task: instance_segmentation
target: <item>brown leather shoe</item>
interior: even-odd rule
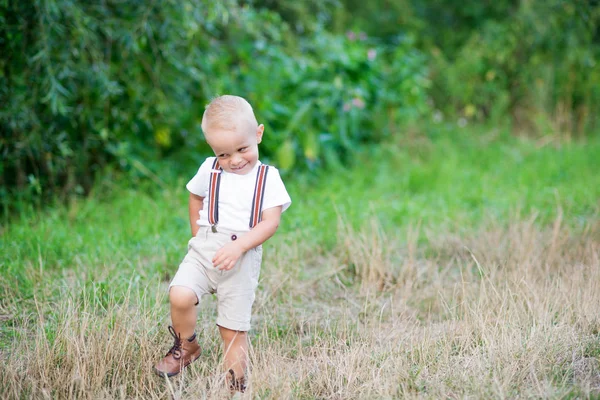
[[[189,339],[182,340],[179,333],[178,335],[172,326],[169,326],[169,331],[174,339],[174,344],[163,359],[157,363],[154,369],[157,375],[171,377],[176,375],[187,366],[197,359],[202,353],[195,334]]]
[[[227,378],[229,385],[229,389],[232,394],[236,393],[234,392],[239,392],[244,393],[246,389],[246,384],[245,377],[236,378],[234,372],[231,368],[228,372],[229,374]]]

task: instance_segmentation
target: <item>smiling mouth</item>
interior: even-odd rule
[[[242,169],[246,167],[247,163],[239,167],[232,167],[232,170],[237,171]]]

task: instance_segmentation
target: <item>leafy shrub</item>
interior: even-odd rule
[[[275,155],[278,166],[287,169],[298,163],[313,166],[326,159],[330,162],[347,161],[352,152],[366,142],[378,141],[391,133],[399,125],[416,118],[427,110],[426,91],[428,85],[426,60],[422,54],[416,51],[408,38],[399,37],[394,44],[385,45],[358,33],[350,32],[343,36],[329,34],[323,30],[317,30],[314,35],[300,38],[297,50],[291,55],[272,45],[266,46],[259,40],[253,48],[239,48],[238,57],[243,61],[238,68],[230,71],[231,82],[222,90],[246,93],[267,127],[264,146],[267,156]]]
[[[600,110],[600,68],[596,67],[600,59],[600,3],[596,1],[535,0],[529,1],[501,0],[492,2],[439,0],[425,2],[417,0],[402,0],[394,2],[367,2],[355,0],[341,0],[342,7],[337,8],[328,24],[333,31],[340,32],[352,26],[388,43],[400,30],[411,33],[419,50],[432,54],[430,66],[432,87],[430,93],[439,118],[445,114],[465,123],[469,120],[497,122],[508,117],[518,132],[559,134],[563,136],[591,134],[598,131]]]
[[[596,66],[600,59],[600,40],[598,27],[600,23],[600,7],[589,2],[546,1],[522,2],[514,7],[512,11],[484,19],[476,29],[471,31],[464,43],[454,53],[433,48],[432,76],[433,86],[431,94],[437,107],[447,114],[460,116],[468,119],[496,121],[509,115],[517,131],[557,134],[566,136],[581,135],[595,131],[600,125],[600,69]]]
[[[175,169],[195,162],[209,151],[201,138],[200,121],[204,105],[216,94],[233,93],[247,97],[255,107],[259,119],[268,125],[263,154],[268,158],[276,158],[281,168],[345,159],[362,143],[380,139],[406,118],[414,117],[425,109],[425,90],[427,86],[425,60],[409,39],[400,37],[389,45],[360,35],[346,37],[327,33],[316,20],[303,35],[297,35],[277,12],[240,5],[236,1],[214,2],[200,1],[144,3],[93,3],[68,0],[39,1],[2,4],[0,35],[0,94],[3,106],[0,110],[0,124],[5,133],[0,140],[4,160],[0,177],[4,205],[16,198],[41,198],[45,195],[83,193],[90,189],[96,175],[107,167],[127,170],[131,178],[154,177],[154,170],[165,174],[165,165]],[[175,161],[164,165],[165,158]]]
[[[200,39],[235,10],[235,2],[162,2],[150,4],[129,2],[108,2],[100,4],[65,0],[25,2],[3,2],[0,14],[0,51],[3,55],[0,66],[1,128],[5,132],[0,143],[3,155],[2,196],[5,204],[8,196],[27,196],[44,192],[58,194],[81,193],[90,189],[94,177],[104,166],[112,164],[147,175],[142,161],[157,158],[165,148],[188,140],[186,133],[195,126],[186,111],[198,101],[196,94],[188,92],[191,85],[205,79],[190,60],[201,58],[208,46]]]

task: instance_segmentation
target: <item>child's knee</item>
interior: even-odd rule
[[[197,297],[193,290],[189,288],[181,286],[172,286],[169,292],[169,296],[170,304],[175,307],[180,308],[185,308],[192,307],[196,305],[198,301]]]
[[[239,331],[233,330],[219,326],[219,330],[222,338],[225,343],[229,343],[235,340],[236,342],[241,340],[245,340],[247,332],[243,331]]]

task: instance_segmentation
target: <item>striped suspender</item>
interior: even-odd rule
[[[209,202],[208,219],[211,226],[213,232],[217,232],[216,227],[218,223],[218,205],[219,189],[222,169],[219,164],[217,158],[215,158],[212,168],[210,177],[209,186]]]
[[[209,223],[213,232],[217,232],[218,218],[218,205],[220,182],[222,170],[216,158],[212,167],[209,183],[209,204],[208,217]],[[269,166],[262,164],[258,168],[253,199],[249,226],[251,229],[261,221],[262,217],[262,209],[266,183],[267,174]]]
[[[258,170],[257,175],[254,193],[251,213],[249,227],[251,229],[261,221],[262,217],[262,209],[268,169],[268,165],[260,165]]]

